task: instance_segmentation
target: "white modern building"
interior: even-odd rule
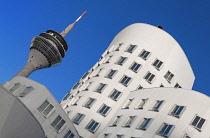
[[[45,86],[27,78],[33,71],[59,64],[67,51],[68,47],[64,37],[81,17],[79,17],[74,23],[70,25],[61,33],[51,30],[34,37],[30,49],[29,58],[25,67],[12,78],[3,85],[0,85],[0,137],[3,138],[73,138],[168,138],[210,138],[210,129],[210,101],[208,96],[191,90],[194,82],[195,77],[189,62],[185,54],[180,46],[175,39],[161,28],[147,24],[140,23],[132,24],[124,29],[116,35],[108,48],[102,55],[98,62],[88,71],[80,79],[64,97],[60,104],[56,100]]]

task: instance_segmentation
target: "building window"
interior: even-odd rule
[[[50,102],[46,100],[37,108],[40,113],[42,113],[46,118],[47,116],[50,112],[50,110],[51,112],[54,107],[53,105],[49,103]]]
[[[104,104],[102,106],[98,111],[98,113],[99,113],[104,116],[106,116],[110,110],[112,108]]]
[[[191,138],[189,135],[185,134],[183,138]]]
[[[84,88],[83,90],[85,91],[89,89],[89,88],[92,83],[93,82],[89,82]]]
[[[131,65],[130,69],[135,72],[138,72],[139,68],[140,70],[141,64],[139,64],[135,62]]]
[[[163,123],[163,124],[160,129],[159,128],[158,135],[159,135],[167,137],[169,137],[169,136],[173,130],[174,129],[174,125],[166,124],[168,123]]]
[[[19,97],[23,97],[33,90],[35,89],[31,86],[28,87],[27,87],[17,96]]]
[[[96,100],[97,99],[91,98],[90,97],[86,103],[85,103],[84,107],[91,108],[91,107]]]
[[[139,56],[143,59],[145,60],[149,58],[148,57],[152,54],[151,53],[145,50],[142,50],[142,51]]]
[[[85,116],[84,114],[78,113],[77,113],[74,118],[73,121],[73,123],[78,124],[80,123]]]
[[[174,74],[173,74],[169,71],[164,75],[166,76],[164,76],[167,81],[170,82],[171,82],[174,76]]]
[[[88,76],[89,72],[86,72],[82,77],[82,79],[84,79]]]
[[[117,70],[110,70],[108,74],[107,73],[106,77],[112,79],[115,74],[116,74]]]
[[[96,90],[94,91],[101,93],[106,86],[106,84],[100,83]]]
[[[140,125],[137,127],[137,129],[146,130],[149,126],[152,121],[152,118],[144,118]]]
[[[72,104],[73,105],[77,105],[78,102],[82,96],[77,96],[79,97],[76,97]]]
[[[69,130],[65,135],[63,138],[74,138],[75,135]]]
[[[130,127],[134,121],[134,120],[136,116],[129,116],[129,117],[125,124],[124,123],[124,127]]]
[[[52,128],[53,127],[58,133],[59,131],[65,123],[66,121],[63,119],[62,118],[60,115],[51,123]]]
[[[122,115],[118,116],[117,116],[113,122],[110,126],[110,127],[114,127],[117,126],[122,116]]]
[[[123,44],[124,43],[120,43],[116,48],[115,51],[119,51],[121,47]]]
[[[103,62],[105,63],[109,63],[111,58],[113,57],[111,56],[107,57],[109,58],[105,58],[107,59]]]
[[[174,87],[175,88],[182,88],[177,82]]]
[[[126,136],[123,134],[118,134],[117,133],[116,138],[124,138]]]
[[[148,98],[146,99],[142,99],[140,103],[139,103],[137,107],[134,108],[136,109],[143,109],[144,106],[148,100]]]
[[[160,70],[162,68],[163,62],[157,59],[156,59],[154,63],[152,65],[158,70]]]
[[[114,90],[109,96],[110,98],[116,101],[118,100],[121,94],[121,92],[115,89]]]
[[[120,58],[116,63],[116,64],[120,65],[124,65],[122,64],[126,61],[127,57],[120,57]]]
[[[68,93],[64,96],[63,100],[67,100],[68,98],[68,97],[72,94]]]
[[[186,107],[184,106],[175,105],[175,106],[170,114],[175,117],[178,117],[179,118],[184,111]]]
[[[140,84],[137,88],[137,90],[143,89],[143,88]]]
[[[74,89],[78,88],[78,87],[80,84],[78,81],[73,87],[72,89]]]
[[[202,118],[196,115],[191,124],[191,125],[200,131],[201,131],[201,129],[204,123],[205,123],[205,119]]]
[[[155,75],[149,72],[145,75],[144,79],[148,82],[151,83],[154,81],[155,77]]]
[[[13,87],[8,91],[13,92],[18,89],[21,85],[20,83],[15,83]]]
[[[164,100],[161,101],[157,100],[156,103],[152,109],[154,111],[159,111],[164,102]]]
[[[91,120],[87,126],[86,127],[87,130],[93,133],[96,132],[97,128],[99,127],[99,123],[94,120]]]
[[[131,78],[127,76],[124,76],[120,81],[121,84],[125,86],[129,86],[128,85],[131,80]]]
[[[129,99],[126,103],[122,108],[123,109],[129,109],[130,104],[132,103],[133,99]]]
[[[102,67],[101,69],[100,69],[95,73],[94,77],[98,77],[103,69]]]
[[[137,46],[138,45],[130,45],[126,51],[127,52],[128,52],[132,53]]]

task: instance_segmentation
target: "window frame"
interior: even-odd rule
[[[137,129],[142,130],[147,130],[147,129],[150,125],[153,120],[153,118],[144,118],[140,121],[142,122],[137,126]],[[149,121],[148,122],[148,120],[149,120]]]
[[[108,126],[111,127],[116,127],[119,123],[122,117],[122,115],[118,115],[118,117],[117,115],[114,121],[113,119],[113,122]]]
[[[167,71],[167,72],[164,76],[164,77],[170,84],[173,80],[174,76],[174,74],[169,71]],[[172,76],[172,77],[171,78],[171,76]]]
[[[82,120],[84,119],[85,115],[85,114],[78,113],[76,114],[75,115],[72,121],[73,123],[79,125]],[[75,121],[78,120],[77,122]]]
[[[164,63],[160,60],[156,58],[156,59],[152,64],[152,66],[158,70],[161,70],[163,66]],[[161,65],[158,67],[158,66],[160,63]],[[157,60],[157,64],[156,62]],[[155,63],[156,63],[156,64],[155,65]]]
[[[117,62],[115,64],[123,66],[122,65],[126,62],[127,58],[127,57],[120,56],[120,58],[118,58]]]
[[[103,83],[99,83],[99,84],[94,91],[100,93],[102,93],[107,86],[107,84]]]
[[[117,101],[120,97],[122,94],[122,92],[117,90],[118,89],[115,89],[110,93],[109,98],[115,101]],[[116,96],[117,94],[117,98]],[[116,98],[115,99],[115,97],[116,97]]]
[[[98,113],[103,116],[104,116],[104,117],[108,115],[108,114],[111,110],[111,107],[105,104],[101,104],[103,105],[98,109],[97,113]],[[108,111],[107,109],[108,107]]]
[[[137,116],[129,116],[129,117],[124,124],[123,127],[132,127],[130,126],[134,123],[134,119],[135,120]]]
[[[60,133],[66,124],[66,122],[59,114],[50,125],[53,127],[56,132]],[[56,127],[62,122],[60,121],[64,121],[64,122],[61,127],[57,130],[57,128]],[[55,127],[53,123],[55,122],[58,117],[60,117],[60,119],[57,123],[56,125],[55,123]]]
[[[206,119],[205,119],[201,117],[196,114],[190,124],[190,125],[199,131],[202,131],[202,127],[204,126]],[[196,126],[193,125],[193,123],[197,116],[198,118],[199,116],[199,120],[196,122]],[[201,119],[205,120],[204,121],[201,126],[201,128],[196,127],[200,124]]]
[[[145,98],[147,99],[141,99],[141,102],[137,103],[139,104],[133,109],[143,109],[147,102],[148,102],[149,98]]]
[[[95,133],[99,127],[100,125],[101,124],[94,120],[93,119],[87,125],[85,128],[86,130],[90,131],[91,133]],[[92,127],[93,127],[93,125],[94,125],[95,128],[94,128],[94,130],[91,130]],[[92,126],[91,125],[92,124]],[[95,125],[96,124],[96,126]],[[92,123],[93,123],[93,124]],[[91,127],[90,126],[91,126]],[[90,128],[89,128],[90,127]]]
[[[136,62],[133,62],[129,68],[132,71],[136,73],[141,69],[142,65]],[[138,68],[137,67],[138,67]],[[136,68],[137,68],[137,69]]]
[[[168,123],[163,123],[160,128],[159,128],[157,132],[157,135],[164,136],[164,137],[169,137],[173,131],[175,127],[175,125],[169,124]],[[163,133],[165,133],[165,131],[168,131],[168,133],[167,134],[163,134]],[[168,127],[169,127],[169,130],[168,130]],[[164,131],[162,132],[162,131]],[[164,130],[163,130],[164,129]],[[162,133],[162,134],[161,134]]]
[[[120,80],[119,83],[127,87],[131,83],[132,79],[131,77],[128,77],[127,75],[124,75]],[[125,84],[124,82],[126,82]],[[124,79],[125,79],[125,80]],[[124,81],[123,81],[124,80]]]
[[[126,50],[124,51],[127,52],[132,53],[137,47],[137,45],[130,44]]]
[[[154,74],[149,71],[148,71],[144,77],[144,78],[148,83],[152,84],[154,81],[156,77]],[[150,74],[149,76],[147,75]],[[147,79],[147,77],[148,77],[148,78]],[[151,79],[151,80],[150,81],[150,79]]]
[[[132,99],[128,99],[126,103],[126,105],[125,103],[121,109],[129,109],[129,108],[131,104],[134,99],[135,98],[130,98]]]
[[[89,97],[88,99],[83,106],[90,109],[96,101],[96,99],[94,98]],[[89,106],[87,105],[90,104]]]
[[[151,110],[154,111],[159,112],[159,111],[162,107],[165,102],[165,100],[156,100],[156,103],[154,105]]]
[[[19,93],[17,97],[21,97],[21,98],[27,95],[32,91],[34,90],[33,86],[27,86],[21,91],[23,92]]]
[[[71,132],[73,131],[69,130],[68,130],[64,136],[63,138],[74,138],[75,134]],[[73,136],[72,137],[72,135],[73,135]]]
[[[73,106],[77,105],[79,100],[80,100],[82,96],[77,96],[79,97],[76,97],[73,101],[71,105]]]
[[[117,71],[118,70],[110,69],[108,73],[107,73],[105,77],[111,79],[116,75]]]
[[[48,118],[52,113],[55,109],[54,105],[49,102],[50,101],[46,99],[46,101],[45,99],[43,103],[42,101],[42,104],[36,109],[46,118]],[[48,110],[47,109],[51,104],[53,106],[50,111],[46,114],[43,113],[47,111],[44,110]],[[42,111],[41,106],[43,106],[45,102],[48,102],[48,104]]]
[[[182,114],[183,114],[186,109],[186,106],[183,106],[175,104],[171,110],[169,114],[170,115],[177,118],[180,118]],[[181,112],[180,110],[181,107]],[[178,113],[180,114],[177,114]]]
[[[139,57],[140,57],[145,60],[146,60],[150,57],[151,53],[152,52],[147,51],[144,49],[140,52]],[[144,54],[142,53],[147,52]],[[149,53],[148,55],[146,54]],[[146,57],[144,56],[147,55]],[[142,56],[142,54],[143,54],[143,55]]]

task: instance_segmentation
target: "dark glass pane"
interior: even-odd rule
[[[192,123],[193,127],[194,125],[195,127],[198,122],[200,118],[199,116],[196,116]]]
[[[55,127],[62,118],[59,116],[53,121],[54,122],[50,124],[54,127]]]
[[[205,121],[205,119],[201,118],[197,126],[200,130],[201,129]]]
[[[152,64],[155,66],[157,66],[159,60],[157,60]]]

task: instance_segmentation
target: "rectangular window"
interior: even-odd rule
[[[63,100],[67,100],[68,98],[68,97],[72,94],[68,93],[64,96]]]
[[[100,83],[96,90],[94,91],[101,93],[106,86],[106,84]]]
[[[134,121],[134,120],[136,116],[129,116],[129,117],[125,124],[124,123],[124,127],[130,127]]]
[[[20,83],[15,83],[13,87],[10,89],[8,90],[11,92],[13,92],[18,89],[21,85]]]
[[[121,114],[119,117],[118,115],[110,126],[113,127],[117,126],[118,122],[119,123],[121,116]]]
[[[202,127],[205,122],[205,119],[202,118],[196,115],[191,124],[191,125],[195,127],[196,129],[201,130]]]
[[[110,110],[112,108],[104,104],[102,106],[98,111],[98,113],[99,113],[104,116],[106,116]]]
[[[177,82],[174,87],[177,88],[182,88]]]
[[[122,108],[123,109],[129,109],[130,104],[132,103],[133,99],[129,99],[126,103]]]
[[[124,76],[120,81],[120,83],[124,85],[124,86],[128,86],[128,85],[131,80],[131,78],[127,76]]]
[[[149,57],[151,53],[145,50],[142,50],[142,51],[139,56],[143,59],[145,60],[149,58],[147,57]]]
[[[78,113],[77,113],[74,118],[73,121],[73,123],[78,124],[80,123],[85,116],[84,114]]]
[[[75,135],[69,130],[65,135],[63,138],[74,138]]]
[[[74,101],[73,100],[72,105],[77,105],[78,101],[80,100],[81,96],[77,96],[79,97],[76,97]]]
[[[124,43],[120,43],[116,48],[115,51],[119,51],[123,44]]]
[[[87,130],[93,133],[96,132],[97,128],[99,127],[99,123],[94,120],[91,120],[90,122],[86,127]]]
[[[165,74],[164,78],[169,82],[171,82],[174,76],[174,74],[173,74],[169,71]]]
[[[118,100],[121,94],[121,92],[115,89],[114,90],[109,96],[110,98],[116,101]]]
[[[35,89],[31,86],[28,87],[27,87],[17,96],[19,97],[23,97],[33,90]]]
[[[103,69],[102,67],[101,69],[100,69],[95,73],[94,77],[98,77]]]
[[[146,99],[142,99],[141,101],[135,109],[143,109],[144,106],[148,100],[148,98]]]
[[[93,82],[88,82],[88,85],[87,83],[83,90],[85,91],[89,89],[89,88],[92,83]]]
[[[92,98],[89,98],[85,105],[84,106],[84,107],[91,108],[91,107],[96,100],[97,99]]]
[[[60,115],[51,123],[51,126],[58,132],[62,127],[64,125],[66,121],[63,119],[62,118]]]
[[[159,128],[158,135],[159,135],[167,137],[169,137],[169,136],[173,130],[174,129],[174,125],[166,124],[168,123],[163,123],[163,124],[160,129]]]
[[[137,128],[137,129],[146,130],[149,126],[152,120],[152,118],[144,118],[142,122]]]
[[[80,84],[78,81],[73,87],[72,89],[74,89],[78,88],[78,87]]]
[[[163,62],[157,59],[156,59],[154,63],[152,65],[158,70],[160,70],[163,64]]]
[[[50,112],[50,110],[51,112],[54,107],[53,105],[49,103],[50,102],[46,100],[36,109],[41,113],[46,117],[47,117],[47,116]]]
[[[185,110],[185,106],[183,106],[175,105],[175,106],[170,114],[175,117],[178,117],[179,118],[184,111]]]
[[[110,70],[108,74],[107,73],[106,77],[112,79],[115,74],[116,74],[117,70]]]
[[[130,69],[135,72],[138,72],[139,68],[140,70],[141,64],[139,64],[135,62],[131,65]]]
[[[127,58],[128,57],[120,57],[120,58],[116,63],[116,64],[121,65],[123,65]]]
[[[154,111],[159,111],[164,102],[164,100],[161,101],[157,100],[156,103],[152,109]]]
[[[113,56],[110,56],[105,59],[104,63],[109,63],[112,57]]]
[[[89,72],[86,72],[82,77],[82,79],[84,79],[88,76]]]
[[[138,45],[130,45],[126,51],[127,52],[128,52],[132,53],[137,46]]]
[[[155,77],[155,75],[149,72],[145,75],[144,79],[148,82],[151,83],[154,81]]]

